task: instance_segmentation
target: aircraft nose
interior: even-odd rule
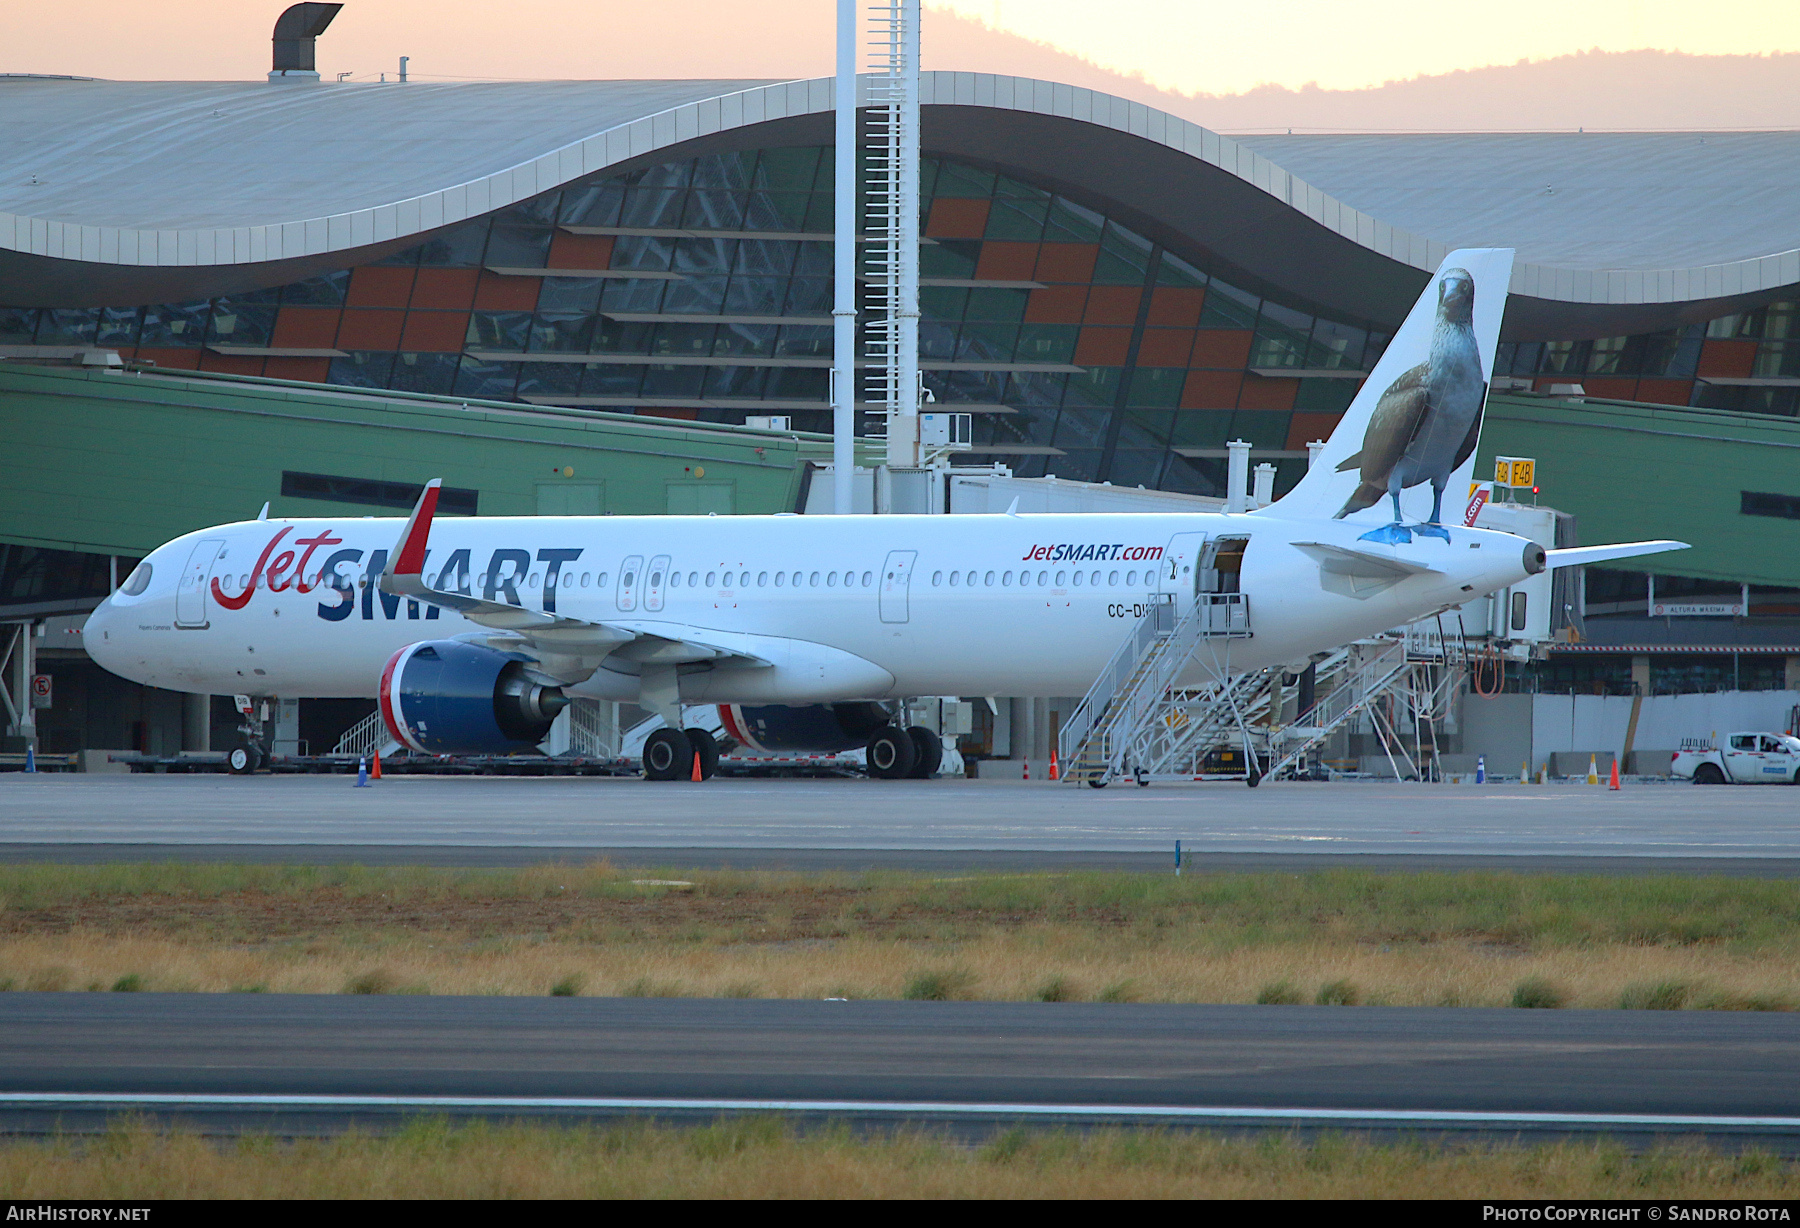
[[[121,645],[119,641],[120,622],[114,601],[109,597],[93,610],[84,624],[82,633],[83,643],[89,657],[104,668],[112,669],[110,662],[118,658]]]

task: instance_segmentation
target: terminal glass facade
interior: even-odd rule
[[[0,309],[0,345],[101,346],[162,366],[728,422],[752,413],[790,414],[799,429],[830,430],[832,150],[786,147],[673,161],[624,174],[591,177],[452,229],[386,260],[271,289],[189,303],[78,309]],[[1103,200],[1079,200],[967,163],[927,158],[922,197],[920,366],[939,406],[975,414],[975,459],[1004,461],[1017,473],[1222,494],[1226,441],[1241,438],[1279,465],[1282,488],[1303,470],[1306,442],[1326,438],[1388,340],[1364,322],[1319,316],[1218,275],[1201,248],[1166,248],[1108,214]],[[1784,303],[1663,335],[1501,345],[1495,373],[1538,388],[1577,382],[1592,396],[1794,414],[1800,354],[1795,305]]]

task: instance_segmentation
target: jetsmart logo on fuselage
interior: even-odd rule
[[[339,548],[321,556],[316,553],[346,542],[329,528],[311,537],[288,538],[295,528],[285,525],[264,546],[249,573],[232,574],[221,566],[210,580],[210,596],[222,609],[244,610],[259,590],[305,594],[324,589],[317,616],[328,621],[344,621],[360,610],[362,619],[373,620],[378,609],[385,620],[397,619],[404,599],[407,619],[439,619],[439,607],[379,591],[379,579],[387,565],[388,549]],[[440,567],[431,567],[431,550],[425,555],[425,579],[433,588],[524,607],[519,592],[536,565],[542,565],[542,609],[554,613],[563,568],[584,554],[581,548],[551,548],[536,550],[502,547],[489,551],[485,568],[475,570],[471,549],[453,549]]]
[[[1161,559],[1163,552],[1162,546],[1128,546],[1122,543],[1102,544],[1092,543],[1084,544],[1063,543],[1059,544],[1033,545],[1020,561],[1076,562],[1097,561],[1133,561]]]

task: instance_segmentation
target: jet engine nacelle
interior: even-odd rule
[[[721,705],[719,710],[723,727],[733,738],[753,752],[796,752],[837,753],[863,747],[875,731],[891,723],[891,713],[880,703],[862,701],[803,706],[763,705]]]
[[[531,750],[546,737],[553,721],[568,702],[560,687],[535,682],[522,659],[488,648],[449,639],[414,643],[399,650],[388,660],[380,684],[380,706],[387,728],[398,741],[416,751],[433,754],[505,754]]]

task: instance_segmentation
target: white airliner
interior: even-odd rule
[[[1152,600],[1172,600],[1180,612],[1209,590],[1244,593],[1252,635],[1189,667],[1182,684],[1290,661],[1426,617],[1552,568],[1684,548],[1670,540],[1549,551],[1514,535],[1438,522],[1445,490],[1457,506],[1467,486],[1513,258],[1507,249],[1466,249],[1448,256],[1306,476],[1280,501],[1251,513],[671,517],[509,517],[435,520],[438,482],[429,482],[409,520],[318,518],[243,521],[186,535],[155,550],[85,625],[87,651],[108,670],[144,684],[197,693],[377,698],[394,738],[420,753],[502,753],[533,748],[571,695],[638,702],[668,722],[644,747],[647,775],[688,779],[697,755],[707,775],[718,754],[705,733],[681,731],[680,704],[801,705],[932,695],[1056,696],[1084,694]],[[903,776],[929,748],[886,725],[868,743],[873,771]]]

